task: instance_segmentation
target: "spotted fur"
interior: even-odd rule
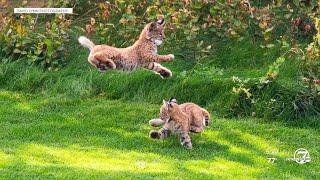
[[[88,59],[89,63],[96,67],[102,72],[104,72],[109,69],[116,69],[120,70],[131,71],[136,69],[140,67],[150,70],[158,74],[163,78],[172,77],[172,72],[168,69],[164,67],[158,63],[165,61],[170,61],[174,59],[174,54],[162,55],[157,55],[157,47],[163,42],[165,38],[164,31],[164,20],[160,18],[157,22],[153,22],[146,25],[142,31],[139,38],[133,45],[126,48],[118,48],[106,45],[96,45],[87,38],[82,36],[78,39],[80,44],[85,47],[89,48],[90,52]]]

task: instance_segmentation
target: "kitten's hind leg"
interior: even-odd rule
[[[155,62],[152,62],[148,64],[145,68],[154,72],[157,74],[158,74],[163,78],[167,78],[172,76],[172,72],[168,69],[164,67],[160,64]]]
[[[190,126],[190,131],[195,133],[199,133],[203,131],[205,127],[205,118],[202,114],[202,112],[198,113],[193,114],[193,120]]]
[[[99,70],[99,71],[104,72],[108,69],[116,69],[116,64],[113,62],[114,61],[110,59],[103,54],[96,54],[92,56],[91,60],[91,64],[95,65]]]
[[[204,129],[204,127],[203,126],[197,127],[199,126],[190,126],[190,131],[195,133],[199,133],[203,131]]]

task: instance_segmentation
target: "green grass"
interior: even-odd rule
[[[319,127],[309,128],[290,127],[280,123],[266,123],[260,119],[253,119],[247,118],[239,120],[214,117],[212,125],[201,134],[191,134],[194,147],[191,151],[183,149],[178,142],[177,138],[173,136],[164,141],[149,139],[148,132],[152,129],[148,124],[148,120],[158,116],[159,104],[129,102],[120,100],[109,100],[105,98],[73,98],[61,95],[49,96],[34,94],[15,93],[8,91],[0,91],[0,178],[4,179],[23,178],[27,179],[32,178],[68,178],[72,179],[111,178],[118,178],[125,177],[146,179],[155,177],[164,179],[171,178],[203,179],[216,178],[230,179],[275,178],[280,179],[289,178],[320,179],[320,164]],[[295,150],[301,147],[306,148],[310,153],[313,162],[302,165],[285,160],[292,157]],[[277,158],[276,163],[268,163],[268,153],[272,151],[279,152],[273,156]]]

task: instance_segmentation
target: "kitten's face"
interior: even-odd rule
[[[167,103],[166,101],[166,106],[168,113],[169,117],[170,116],[176,112],[180,110],[178,109],[180,109],[176,99],[174,98],[170,98],[170,99]]]
[[[148,32],[148,38],[158,46],[161,45],[165,38],[164,31],[164,21],[163,19],[161,20],[156,21],[158,22],[154,22],[150,24],[149,23]]]
[[[168,101],[163,100],[163,104],[160,109],[160,119],[167,121],[170,119],[170,113],[171,115],[176,112],[175,111],[179,110],[179,105],[177,104],[177,100],[174,98],[172,98]]]
[[[160,119],[164,120],[165,121],[169,120],[170,116],[169,117],[167,106],[165,100],[164,102],[160,109]]]

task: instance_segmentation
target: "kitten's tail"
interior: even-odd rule
[[[79,43],[83,46],[89,48],[90,52],[92,49],[95,45],[94,43],[87,38],[83,36],[80,36],[78,39]]]
[[[209,125],[211,120],[210,113],[206,110],[202,108],[202,110],[204,118],[204,125],[207,126]]]

